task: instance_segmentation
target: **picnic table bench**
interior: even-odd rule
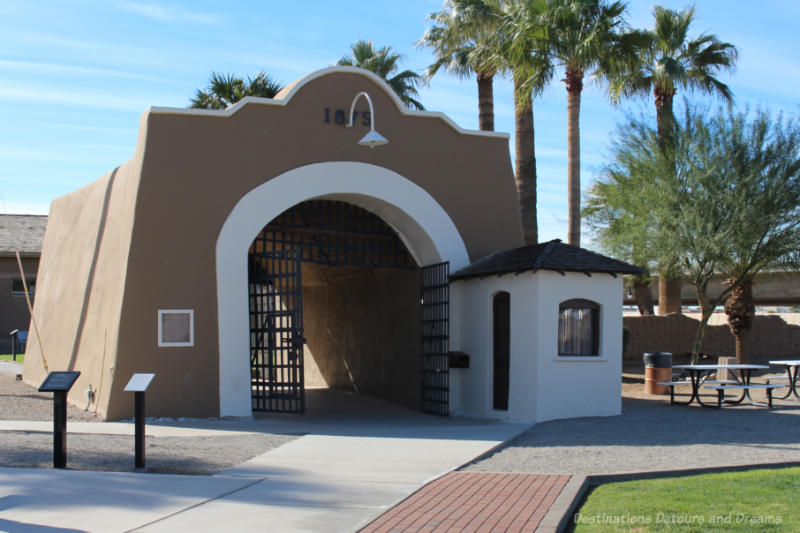
[[[765,405],[753,401],[749,392],[754,389],[763,389],[767,392],[768,400],[768,406],[772,408],[772,391],[776,388],[783,388],[783,384],[751,384],[750,379],[753,370],[769,369],[768,365],[732,364],[704,364],[700,365],[675,365],[671,368],[678,370],[686,370],[690,376],[690,380],[661,382],[657,384],[670,387],[670,404],[688,405],[695,401],[703,407],[721,407],[723,403],[739,404],[746,398],[754,405]],[[700,397],[700,389],[703,385],[717,391],[718,399],[716,406],[704,403]],[[721,370],[735,370],[739,372],[739,380],[708,380],[710,374]],[[688,401],[675,401],[675,387],[683,385],[690,385],[692,390]],[[743,394],[737,399],[724,399],[726,390],[739,390]]]
[[[792,395],[797,399],[800,399],[800,395],[798,392],[798,371],[800,368],[800,360],[769,360],[770,365],[781,365],[786,367],[787,375],[782,378],[771,378],[776,379],[788,380],[788,390],[786,394],[779,399],[785,399]],[[772,381],[767,380],[767,384]]]
[[[771,384],[718,384],[703,385],[709,388],[717,390],[718,396],[718,400],[717,407],[721,409],[723,402],[727,401],[729,403],[740,403],[744,398],[744,393],[738,401],[734,400],[725,400],[724,397],[725,391],[730,390],[737,390],[748,391],[754,389],[764,389],[766,392],[768,400],[768,407],[772,409],[772,391],[777,388],[782,388],[786,385],[773,383]]]

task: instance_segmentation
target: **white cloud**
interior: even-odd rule
[[[12,87],[0,85],[0,95],[5,101],[14,103],[27,102],[52,105],[61,108],[73,106],[125,111],[143,112],[153,104],[150,97],[146,96],[122,95],[116,92],[100,92],[75,88],[61,87],[56,91],[50,88],[33,84],[25,84]]]
[[[151,81],[161,83],[169,83],[171,80],[167,78],[141,74],[135,72],[113,69],[60,64],[55,63],[23,61],[0,59],[0,68],[6,67],[12,69],[16,72],[24,71],[51,75],[55,73],[68,74],[77,74],[90,75],[102,77],[115,77]]]
[[[4,52],[5,56],[27,57],[32,49],[40,55],[46,50],[48,56],[67,62],[72,62],[77,56],[84,62],[90,61],[103,62],[116,65],[125,64],[145,65],[151,71],[157,66],[174,68],[174,55],[170,56],[165,50],[134,45],[127,45],[114,42],[108,42],[76,39],[23,28],[18,30],[11,30],[1,35],[6,41],[0,41],[5,47]]]
[[[212,25],[219,22],[218,16],[214,15],[202,13],[196,13],[184,10],[174,7],[156,3],[128,2],[120,2],[116,5],[122,9],[162,22],[186,22]]]

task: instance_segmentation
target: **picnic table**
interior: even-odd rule
[[[768,369],[769,365],[745,364],[700,364],[696,365],[673,365],[673,370],[686,370],[689,374],[689,381],[678,381],[662,382],[658,384],[670,387],[670,404],[689,405],[695,401],[700,405],[706,407],[721,407],[723,403],[740,404],[745,398],[753,405],[765,406],[763,404],[753,401],[749,394],[751,389],[763,389],[767,392],[769,408],[772,406],[772,389],[784,387],[778,384],[751,384],[751,375],[753,370],[763,370]],[[711,405],[703,402],[699,393],[701,385],[717,390],[718,396],[717,405]],[[692,390],[688,401],[676,401],[674,394],[674,387],[681,385],[691,385]],[[718,373],[722,370],[738,371],[740,377],[736,380],[708,380],[712,373]],[[735,399],[724,399],[724,393],[728,390],[741,390],[740,396]]]
[[[792,395],[799,399],[800,399],[797,388],[798,370],[800,367],[800,360],[771,360],[768,364],[779,366],[779,365],[786,366],[789,384],[788,385],[789,389],[785,395],[778,398],[785,399]]]

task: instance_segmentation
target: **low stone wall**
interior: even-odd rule
[[[684,362],[685,356],[690,353],[699,322],[699,318],[694,318],[680,313],[664,316],[632,316],[624,317],[624,324],[630,329],[630,340],[623,357],[623,364],[628,365],[642,364],[642,353],[652,351],[673,352],[673,361]],[[749,360],[754,363],[777,359],[800,358],[800,313],[756,315],[749,339]],[[707,327],[700,352],[716,357],[721,356],[735,357],[735,345],[734,338],[727,324],[727,317],[723,314],[713,315]]]

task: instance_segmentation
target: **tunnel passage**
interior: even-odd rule
[[[419,408],[420,401],[420,269],[397,233],[379,217],[365,209],[342,201],[318,199],[297,204],[269,222],[253,241],[249,253],[250,350],[253,411],[305,412],[305,388],[327,388],[342,389],[377,397],[409,408]]]

